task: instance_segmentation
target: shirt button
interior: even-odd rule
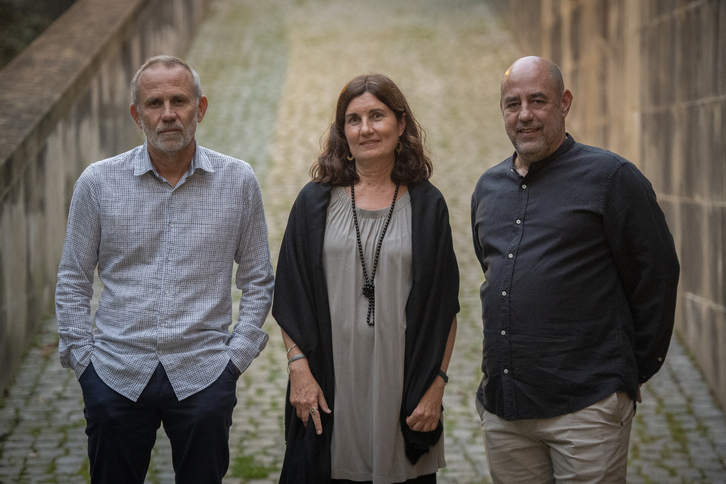
[[[506,291],[502,291],[502,296],[506,296],[507,294],[507,292]]]
[[[513,258],[513,254],[510,253],[508,256],[511,260]]]
[[[522,189],[526,189],[527,187],[526,183],[525,185],[524,183],[521,187]]]
[[[169,223],[169,227],[173,227],[172,228],[174,227],[174,223]]]
[[[662,357],[658,357],[658,361],[661,362],[663,361],[663,358]]]
[[[164,292],[164,294],[169,294],[170,291],[167,289],[165,289]]]
[[[163,355],[163,350],[159,350],[161,349],[157,350],[157,352],[159,355]],[[506,370],[505,371],[506,373]]]
[[[170,255],[166,257],[168,258],[167,259],[170,261],[172,261],[172,256]]]
[[[506,374],[508,374],[509,370],[507,369],[505,369],[502,371]]]
[[[519,219],[517,219],[516,222],[516,224],[521,224],[521,220]]]
[[[506,331],[504,330],[502,330],[501,333],[501,335],[506,335]]]

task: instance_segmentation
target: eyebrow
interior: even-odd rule
[[[545,92],[541,91],[538,91],[531,94],[528,94],[524,97],[529,98],[539,98],[548,99],[548,97]],[[508,96],[504,98],[503,104],[507,104],[516,100],[520,99],[520,98],[519,94],[515,96]]]
[[[181,100],[185,101],[191,99],[191,97],[185,94],[175,94],[170,97],[171,100]],[[142,103],[147,104],[156,101],[162,100],[164,98],[160,96],[151,96],[142,101],[144,102]]]
[[[369,114],[381,113],[385,113],[385,111],[381,108],[373,108],[368,111]],[[354,111],[345,115],[345,119],[347,119],[352,116],[360,116],[359,112]]]

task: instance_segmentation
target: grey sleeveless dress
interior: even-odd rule
[[[330,305],[335,379],[335,405],[331,452],[333,478],[387,484],[401,482],[423,475],[435,473],[438,468],[445,466],[443,437],[414,465],[406,458],[399,420],[403,386],[406,320],[405,309],[412,283],[411,262],[411,209],[409,192],[405,193],[396,203],[393,215],[382,245],[375,282],[375,326],[367,325],[368,300],[362,293],[364,278],[358,250],[350,198],[342,187],[334,187],[331,192],[324,242],[323,259]],[[390,207],[378,210],[357,209],[362,244],[369,278],[373,267],[376,246]]]

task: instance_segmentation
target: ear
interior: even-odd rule
[[[130,113],[136,124],[139,128],[139,129],[143,129],[142,126],[140,119],[140,115],[135,104],[132,103],[130,106]]]
[[[562,104],[562,117],[565,118],[569,112],[573,101],[573,95],[569,90],[565,90],[563,94],[561,102]]]
[[[407,114],[403,113],[400,120],[398,120],[398,136],[400,137],[403,133],[405,129],[406,125],[406,115]]]
[[[197,117],[197,121],[198,123],[202,121],[205,115],[206,111],[208,107],[208,99],[204,96],[202,96],[199,101]]]

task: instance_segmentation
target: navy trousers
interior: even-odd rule
[[[92,484],[143,484],[148,468],[158,429],[162,423],[171,443],[173,465],[177,484],[220,484],[229,466],[229,429],[232,423],[232,413],[237,401],[236,394],[237,370],[230,361],[221,376],[207,388],[181,401],[177,399],[162,365],[158,366],[138,400],[134,402],[111,389],[99,378],[91,363],[79,379],[84,399],[84,413],[87,423],[88,451]]]

